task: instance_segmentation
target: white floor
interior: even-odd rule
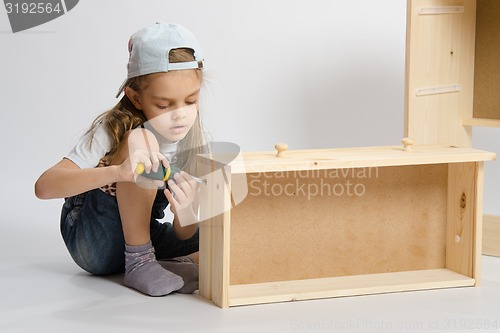
[[[483,256],[483,286],[476,288],[459,288],[353,297],[240,307],[222,310],[197,295],[185,295],[175,294],[159,298],[146,297],[121,285],[121,277],[103,278],[91,276],[81,271],[70,259],[55,231],[39,231],[50,235],[32,240],[22,247],[11,236],[14,232],[10,230],[1,230],[5,245],[0,256],[0,332],[122,332],[239,332],[315,332],[350,331],[354,332],[411,331],[417,332],[434,331],[444,331],[448,332],[478,330],[493,332],[500,331],[500,258]]]

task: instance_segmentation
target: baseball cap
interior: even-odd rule
[[[143,75],[160,72],[166,72],[174,70],[195,69],[203,69],[203,59],[200,45],[192,33],[187,29],[179,24],[165,23],[159,22],[155,24],[142,29],[135,33],[130,37],[128,45],[129,59],[127,66],[127,78],[120,87],[116,96],[118,98],[123,91],[128,79]],[[171,49],[184,48],[193,50],[195,60],[188,62],[169,63],[169,54]]]

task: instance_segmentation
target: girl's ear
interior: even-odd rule
[[[142,110],[142,104],[141,102],[139,93],[129,87],[126,87],[125,89],[125,93],[126,95],[133,104],[138,110]]]

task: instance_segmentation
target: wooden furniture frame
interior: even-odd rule
[[[441,144],[468,147],[472,145],[472,126],[485,126],[500,127],[500,49],[500,2],[496,0],[408,0],[407,13],[406,83],[405,92],[405,135],[415,140],[417,144]]]
[[[199,159],[207,181],[201,188],[201,213],[203,221],[200,225],[200,294],[222,308],[251,304],[451,287],[474,286],[480,284],[483,174],[484,161],[494,159],[496,154],[467,148],[455,148],[447,146],[418,146],[408,149],[398,146],[365,148],[288,151],[276,157],[274,152],[244,153],[239,159],[226,166],[218,156],[204,156]],[[239,203],[242,193],[247,196]]]
[[[484,218],[483,229],[483,254],[487,255],[496,256],[500,256],[500,217],[491,215],[484,215],[483,220]]]
[[[405,135],[414,139],[417,144],[441,144],[465,147],[472,147],[472,126],[500,127],[500,0],[408,0],[407,13],[406,83],[405,92]],[[485,254],[500,255],[500,235],[497,231],[500,217],[485,216]]]

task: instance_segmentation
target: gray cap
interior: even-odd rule
[[[192,33],[184,27],[177,24],[158,23],[142,29],[131,36],[128,46],[129,54],[129,60],[127,66],[127,78],[120,87],[116,96],[118,98],[123,91],[127,80],[131,78],[143,75],[160,72],[166,72],[174,70],[195,69],[203,69],[203,59],[200,45]],[[169,63],[169,54],[171,49],[186,48],[193,50],[195,61],[173,63]]]

